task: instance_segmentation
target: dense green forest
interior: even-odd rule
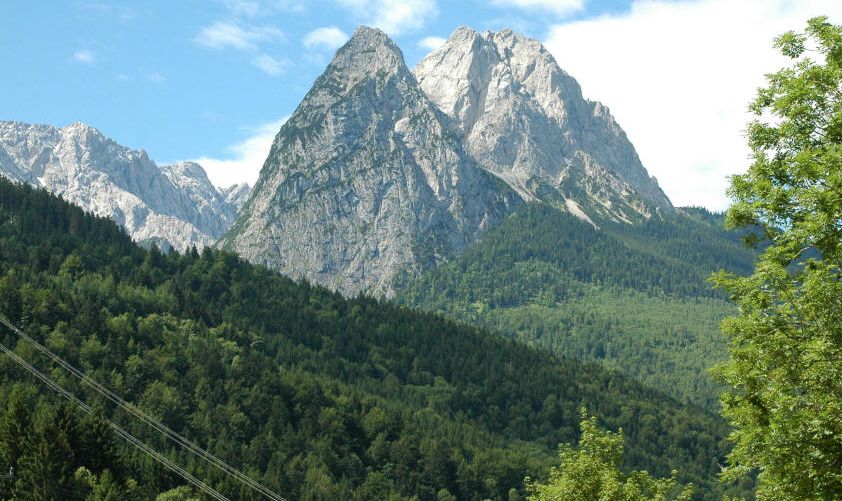
[[[166,253],[138,248],[111,220],[93,217],[47,193],[0,181],[0,310],[26,332],[128,400],[289,499],[516,499],[524,493],[523,477],[543,478],[554,459],[558,444],[576,440],[580,408],[585,404],[609,430],[623,427],[626,441],[624,468],[644,468],[661,477],[677,467],[681,482],[694,481],[699,497],[710,497],[716,488],[714,479],[725,454],[726,427],[719,418],[697,407],[683,405],[620,374],[595,365],[555,356],[465,325],[370,298],[345,299],[330,291],[293,281],[221,251]],[[127,417],[74,384],[67,375],[5,329],[1,341],[100,410],[87,417],[35,382],[7,356],[0,360],[0,471],[12,465],[17,473],[15,482],[0,480],[0,497],[26,498],[39,489],[59,493],[55,499],[81,499],[95,489],[125,499],[148,499],[185,483],[103,430],[105,416],[155,445],[232,498],[249,499],[250,493]]]
[[[618,369],[647,384],[663,389],[679,400],[692,402],[716,411],[720,389],[706,371],[727,357],[726,342],[719,330],[719,322],[734,309],[706,280],[712,272],[723,268],[742,273],[750,272],[755,252],[745,247],[738,233],[722,230],[722,217],[700,209],[680,209],[676,214],[653,218],[637,226],[600,221],[601,229],[546,204],[530,204],[490,231],[480,241],[461,256],[407,284],[402,284],[398,301],[503,332],[523,342],[547,349],[560,355],[599,362],[610,368]]]

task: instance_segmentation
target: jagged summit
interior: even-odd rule
[[[200,164],[190,161],[183,161],[161,167],[166,170],[187,178],[192,178],[197,180],[206,185],[213,185],[208,177],[206,172]]]
[[[599,103],[586,100],[577,81],[561,69],[547,49],[538,41],[506,29],[496,32],[479,33],[469,27],[459,27],[446,43],[423,59],[413,71],[422,89],[446,113],[452,117],[463,135],[468,150],[481,165],[502,178],[527,199],[539,199],[567,206],[573,213],[617,220],[631,221],[650,216],[657,211],[671,211],[672,205],[642,165],[633,147],[606,107]]]
[[[220,190],[220,194],[223,196],[225,201],[236,209],[236,211],[239,211],[248,199],[251,192],[251,188],[249,184],[245,183],[239,183]]]
[[[384,48],[398,55],[403,55],[398,46],[393,42],[385,32],[377,28],[365,26],[358,26],[345,46],[349,51],[364,54],[365,49],[371,49]],[[348,51],[339,48],[338,53],[341,54]]]
[[[441,48],[431,53],[412,71],[406,67],[401,51],[381,30],[361,27],[339,51],[280,130],[249,200],[220,244],[249,260],[346,293],[392,294],[396,279],[413,276],[462,252],[477,239],[481,231],[498,223],[525,200],[541,200],[597,225],[606,220],[635,222],[673,207],[646,172],[628,139],[602,104],[585,100],[577,82],[557,65],[553,57],[539,42],[509,30],[479,33],[468,27],[459,27]]]
[[[405,64],[399,49],[382,31],[361,27],[339,51],[287,122],[280,129],[252,195],[221,244],[252,261],[351,294],[365,292],[390,295],[396,276],[413,275],[458,253],[475,240],[480,230],[497,222],[521,202],[516,194],[476,164],[466,153],[448,118],[428,99]]]
[[[393,75],[409,71],[405,64],[401,50],[384,32],[378,29],[361,26],[357,28],[347,43],[338,50],[329,66],[336,83],[347,88],[374,75]]]
[[[99,137],[105,138],[101,131],[94,127],[90,125],[80,121],[75,121],[64,127],[62,129],[68,132],[74,132],[78,133],[91,135]]]
[[[145,151],[130,149],[120,145],[92,126],[79,122],[61,128],[20,122],[0,121],[0,175],[35,186],[43,187],[73,203],[102,216],[113,217],[136,241],[174,247],[183,250],[193,245],[200,247],[211,244],[226,231],[233,219],[244,192],[239,190],[230,201],[213,187],[201,165],[188,162],[160,167],[151,160]]]

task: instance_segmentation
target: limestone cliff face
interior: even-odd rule
[[[429,98],[453,119],[471,156],[486,169],[503,179],[527,199],[537,199],[566,207],[581,218],[606,218],[630,222],[640,220],[660,211],[672,211],[672,205],[653,178],[649,177],[633,146],[604,105],[584,99],[578,82],[559,67],[552,56],[539,42],[508,30],[482,33],[464,27],[456,30],[445,44],[422,60],[414,70],[417,81]]]
[[[346,293],[392,294],[396,278],[410,277],[459,253],[477,239],[482,230],[495,224],[524,201],[537,200],[563,209],[598,226],[600,221],[611,220],[633,223],[673,210],[669,200],[646,171],[629,140],[604,106],[584,99],[577,81],[561,70],[542,44],[507,30],[482,34],[460,27],[443,46],[429,55],[410,73],[397,46],[380,31],[361,27],[335,57],[276,137],[253,193],[220,245],[295,278],[303,278]]]
[[[512,189],[476,164],[466,152],[449,118],[431,103],[404,62],[400,49],[380,30],[359,28],[336,56],[277,135],[254,190],[221,245],[254,262],[264,264],[293,277],[302,277],[348,294],[363,292],[390,295],[396,277],[414,274],[463,250],[484,229],[507,215],[523,201]]]
[[[200,165],[188,162],[158,167],[144,151],[126,148],[80,122],[63,128],[0,121],[0,175],[46,188],[93,212],[114,218],[135,240],[183,249],[215,243],[252,261],[351,295],[361,292],[390,295],[396,283],[462,252],[483,233],[526,201],[536,200],[562,208],[597,226],[606,219],[633,223],[673,209],[668,199],[646,171],[626,135],[603,105],[584,99],[577,81],[563,71],[540,43],[507,30],[480,34],[469,28],[458,28],[445,44],[409,71],[397,46],[382,31],[361,27],[338,53],[276,137],[254,190],[240,184],[220,191],[211,184]]]
[[[0,121],[0,175],[46,189],[73,203],[102,216],[111,217],[126,230],[133,239],[142,243],[154,243],[183,250],[191,246],[203,247],[212,243],[228,229],[236,214],[236,202],[228,200],[211,184],[201,166],[192,162],[161,167],[157,166],[144,151],[123,147],[88,125],[75,123],[63,128],[17,122]],[[237,197],[243,197],[242,188]]]

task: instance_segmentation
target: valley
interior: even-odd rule
[[[63,127],[3,121],[0,129],[0,314],[40,343],[167,426],[288,499],[520,500],[557,464],[559,445],[576,443],[589,420],[620,435],[625,445],[619,471],[641,470],[694,487],[693,500],[750,493],[755,478],[723,483],[717,477],[731,450],[729,424],[720,416],[723,385],[709,370],[729,360],[728,341],[719,324],[738,311],[726,292],[714,289],[708,278],[719,270],[749,275],[763,249],[743,245],[749,230],[725,230],[725,216],[698,207],[676,207],[645,168],[632,143],[605,105],[585,98],[579,85],[540,42],[509,29],[481,32],[461,26],[410,70],[398,45],[382,30],[360,26],[341,47],[276,134],[255,185],[214,186],[199,163],[156,164],[144,150],[130,149],[82,122]],[[35,384],[14,358],[0,358],[0,458],[27,472],[0,487],[3,500],[52,489],[74,499],[101,499],[107,491],[122,499],[190,499],[195,489],[110,433],[124,429],[213,486],[224,499],[252,499],[252,492],[156,433],[66,374],[7,328],[1,343],[86,402],[84,413]]]

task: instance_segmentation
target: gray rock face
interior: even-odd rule
[[[153,242],[183,250],[191,246],[203,247],[212,243],[228,229],[236,214],[238,201],[243,198],[242,187],[236,196],[219,193],[198,164],[186,163],[158,167],[143,150],[132,150],[118,144],[90,126],[76,122],[64,128],[4,121],[0,121],[0,174],[14,180],[45,188],[71,202],[102,216],[113,217],[137,242]]]
[[[251,187],[246,183],[241,183],[232,185],[219,191],[224,198],[226,203],[233,207],[238,212],[246,202],[251,192]]]
[[[472,157],[485,168],[506,181],[526,199],[537,199],[567,207],[575,215],[587,219],[599,217],[629,222],[648,217],[657,211],[670,211],[673,207],[654,179],[649,177],[634,148],[604,105],[584,99],[579,84],[558,66],[551,54],[537,41],[507,30],[480,34],[469,28],[463,27],[456,30],[445,44],[422,60],[414,70],[417,81],[429,98],[454,120]]]
[[[403,61],[400,50],[382,31],[360,27],[336,56],[277,135],[252,195],[221,244],[253,262],[264,264],[293,277],[302,277],[348,294],[363,292],[390,295],[396,276],[411,275],[448,258],[472,243],[482,229],[494,224],[523,202],[516,193],[476,164],[466,152],[448,117],[430,102]]]

